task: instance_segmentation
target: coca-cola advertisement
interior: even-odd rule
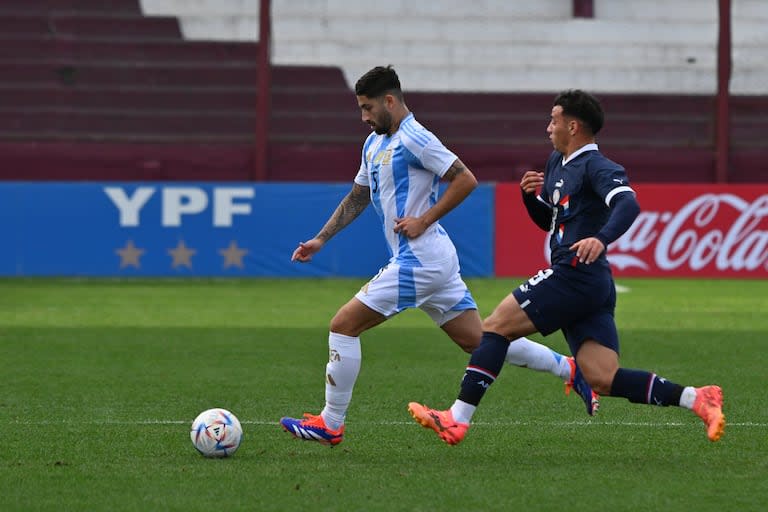
[[[679,184],[633,184],[642,211],[629,230],[608,248],[608,258],[616,275],[658,277],[663,276],[768,278],[768,186],[764,184],[749,185]],[[497,276],[528,276],[549,265],[548,235],[531,222],[522,203],[519,186],[515,183],[496,185],[496,231],[495,272]]]

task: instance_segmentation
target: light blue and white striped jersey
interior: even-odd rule
[[[455,154],[448,150],[437,137],[415,120],[410,112],[402,121],[397,131],[392,135],[380,135],[372,132],[363,145],[361,166],[354,180],[357,184],[370,187],[372,204],[383,223],[383,230],[391,255],[390,261],[406,266],[422,266],[435,265],[455,256],[456,250],[447,233],[438,222],[433,223],[421,236],[411,239],[393,231],[396,218],[420,216],[437,202],[439,181],[457,158]]]

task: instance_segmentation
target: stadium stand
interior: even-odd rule
[[[436,3],[392,2],[362,8],[355,2],[294,2],[274,0],[272,115],[270,121],[269,180],[349,181],[358,164],[360,145],[368,130],[362,123],[350,87],[359,74],[376,64],[394,63],[403,80],[409,105],[423,123],[441,136],[483,180],[515,180],[524,168],[539,167],[551,147],[544,133],[553,93],[567,86],[579,86],[599,92],[610,116],[600,139],[606,153],[628,166],[635,181],[714,181],[714,52],[717,12],[712,6],[692,10],[658,1],[622,2],[595,1],[595,20],[572,19],[569,0],[517,1],[485,1],[483,10],[459,0]],[[179,180],[249,180],[253,173],[259,0],[5,0],[0,7],[0,88],[2,179]],[[751,0],[734,1],[736,58],[733,84],[743,93],[733,97],[731,181],[768,181],[768,144],[761,136],[768,99],[755,85],[767,83],[768,64],[760,68],[767,41],[752,28],[768,20],[768,9]],[[579,64],[588,60],[598,67],[579,72],[561,68],[564,60]],[[403,43],[379,44],[392,38],[395,27],[399,33],[417,34]],[[363,13],[377,23],[362,23]],[[666,25],[653,32],[660,18]]]

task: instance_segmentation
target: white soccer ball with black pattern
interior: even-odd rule
[[[228,410],[220,408],[214,408],[202,412],[193,421],[190,434],[193,445],[203,456],[211,458],[221,458],[233,455],[240,445],[242,437],[242,427],[237,417]]]

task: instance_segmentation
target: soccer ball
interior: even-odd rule
[[[190,434],[193,445],[203,456],[213,458],[227,457],[233,455],[240,445],[242,434],[242,427],[236,416],[227,410],[219,408],[214,408],[202,412],[193,421]]]

